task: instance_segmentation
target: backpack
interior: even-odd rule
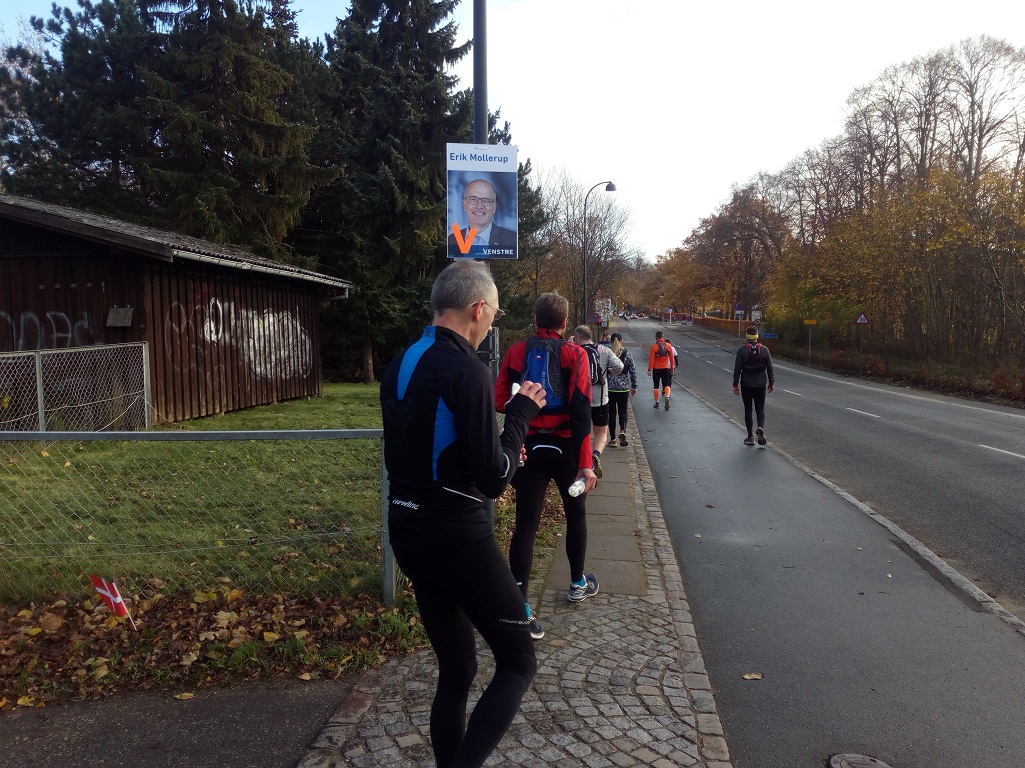
[[[764,346],[757,342],[755,346],[747,345],[749,350],[747,358],[742,363],[743,369],[750,373],[760,373],[765,367],[764,361],[761,356],[760,351]]]
[[[666,343],[663,341],[657,341],[658,347],[655,356],[658,357],[665,357],[669,355],[668,349]]]
[[[568,412],[569,399],[567,387],[560,361],[560,352],[565,340],[536,337],[531,337],[526,340],[525,358],[520,383],[527,380],[540,384],[545,392],[546,404],[541,408],[541,413],[547,414]]]
[[[590,379],[592,386],[596,386],[602,383],[604,378],[604,374],[600,366],[600,353],[596,344],[590,343],[591,344],[581,345],[588,355]]]

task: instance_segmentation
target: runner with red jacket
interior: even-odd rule
[[[591,434],[591,384],[587,354],[584,349],[564,339],[568,315],[568,301],[557,293],[544,293],[535,304],[536,336],[513,345],[502,362],[496,385],[496,408],[503,413],[517,386],[530,373],[529,380],[542,383],[546,390],[546,406],[530,423],[525,442],[527,456],[524,466],[516,472],[512,484],[516,491],[516,523],[509,550],[510,567],[526,601],[535,539],[547,486],[554,479],[562,499],[566,517],[566,549],[572,580],[567,596],[570,601],[579,602],[598,592],[598,582],[594,575],[584,573],[587,539],[585,494],[570,495],[570,486],[579,479],[583,479],[585,492],[595,488],[597,479],[592,467]],[[545,632],[527,605],[532,637],[539,640]]]

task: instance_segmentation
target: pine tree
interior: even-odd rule
[[[60,57],[16,47],[10,52],[19,66],[0,70],[0,99],[6,112],[23,116],[0,123],[0,152],[8,162],[4,186],[12,192],[149,223],[211,240],[241,246],[274,258],[292,259],[292,251],[281,244],[315,189],[338,177],[335,167],[310,165],[308,150],[316,130],[309,102],[319,54],[298,41],[288,0],[103,0],[96,4],[82,2],[80,13],[56,9],[48,22],[33,20],[35,28],[60,44]],[[295,64],[295,76],[285,68]]]
[[[110,213],[140,210],[133,164],[148,142],[148,130],[136,107],[146,88],[135,68],[155,51],[155,39],[131,0],[105,0],[97,5],[83,4],[80,13],[55,8],[49,21],[33,17],[31,24],[36,35],[59,43],[59,58],[37,44],[11,47],[6,53],[13,65],[0,72],[0,101],[7,116],[0,129],[0,154],[6,158],[4,188],[13,193]]]
[[[277,2],[272,7],[277,16],[269,21],[262,7],[243,6],[233,0],[173,0],[158,5],[164,10],[178,7],[165,38],[164,55],[144,72],[150,92],[145,104],[155,129],[157,158],[140,170],[158,217],[178,230],[219,242],[244,245],[270,256],[286,257],[280,245],[296,221],[314,189],[336,177],[335,169],[311,166],[307,150],[316,130],[313,125],[287,121],[281,114],[293,77],[275,62],[275,40],[280,45],[288,36],[287,3]]]
[[[328,318],[326,361],[339,365],[356,340],[364,381],[374,381],[374,346],[386,353],[404,344],[407,329],[430,319],[429,292],[435,275],[447,262],[445,243],[445,145],[465,133],[469,113],[454,100],[455,79],[445,69],[468,51],[468,45],[454,47],[456,28],[448,19],[456,0],[353,0],[350,11],[326,41],[326,57],[337,91],[330,100],[329,126],[318,143],[324,158],[336,161],[344,168],[341,178],[316,196],[303,227],[307,238],[314,237],[320,266],[354,281],[355,289],[349,301]]]

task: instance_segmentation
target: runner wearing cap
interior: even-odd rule
[[[768,348],[758,342],[759,335],[757,327],[752,325],[747,328],[746,334],[747,342],[737,350],[733,375],[733,390],[735,395],[743,397],[747,435],[744,444],[752,446],[756,444],[764,446],[767,442],[764,432],[766,392],[773,392],[775,380],[771,357]],[[752,411],[757,420],[757,428],[752,431],[755,422]]]

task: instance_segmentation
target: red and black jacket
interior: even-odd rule
[[[574,343],[564,343],[560,349],[559,360],[567,390],[569,404],[567,413],[539,413],[530,423],[528,434],[544,432],[571,439],[574,450],[578,457],[578,468],[592,468],[591,439],[591,384],[586,350]],[[496,394],[496,407],[499,412],[504,412],[505,404],[510,400],[512,384],[520,382],[526,355],[526,340],[513,345],[502,362],[495,388]],[[542,338],[562,339],[561,335],[555,331],[547,329],[539,329],[536,335]]]

